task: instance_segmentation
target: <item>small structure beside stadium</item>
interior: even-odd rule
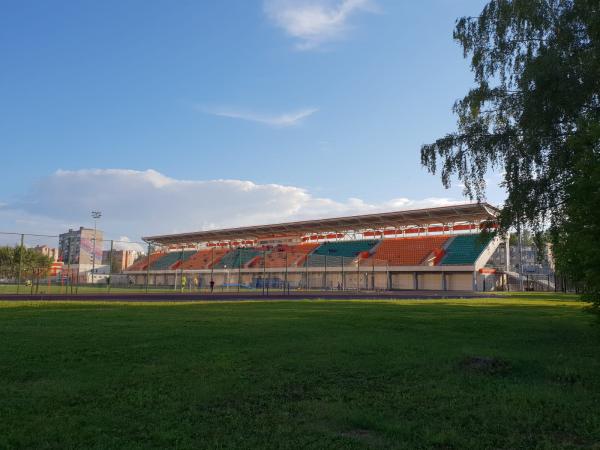
[[[449,206],[343,217],[145,237],[149,247],[148,255],[125,270],[132,283],[140,285],[206,288],[213,280],[215,287],[302,289],[321,290],[351,289],[372,290],[434,290],[465,291],[498,289],[506,281],[501,274],[502,268],[492,267],[487,263],[503,240],[489,231],[495,230],[498,210],[487,203],[471,203]]]

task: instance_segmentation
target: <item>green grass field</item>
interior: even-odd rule
[[[27,286],[23,284],[17,288],[17,284],[0,284],[0,294],[50,294],[60,294],[67,295],[71,293],[87,294],[104,293],[143,293],[147,292],[146,287],[137,285],[122,287],[123,286],[110,287],[105,284],[73,286],[63,286],[55,284],[50,285],[44,284],[40,284],[36,291],[36,286]],[[180,288],[176,289],[172,286],[158,286],[160,287],[149,286],[148,292],[153,293],[165,293],[182,292]],[[231,286],[223,287],[219,286],[214,288],[214,292],[218,293],[227,292],[235,293],[238,292],[237,286]],[[192,289],[187,288],[182,291],[185,293],[209,293],[210,289],[206,287],[199,289]],[[241,292],[258,291],[262,291],[262,289],[255,289],[241,288]],[[269,289],[272,291],[280,291],[283,289]]]
[[[600,327],[595,317],[583,310],[585,305],[568,296],[526,295],[487,300],[423,301],[311,301],[174,304],[38,303],[0,302],[0,448],[157,448],[508,448],[600,448]]]

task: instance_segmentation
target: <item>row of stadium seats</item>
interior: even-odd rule
[[[260,255],[260,251],[249,248],[242,249],[236,249],[231,251],[222,257],[213,267],[217,269],[230,268],[236,268],[245,267],[257,257]]]
[[[446,249],[445,254],[441,260],[441,265],[467,265],[474,264],[477,259],[489,243],[491,239],[491,235],[487,234],[471,234],[467,235],[457,235],[452,239]]]
[[[306,259],[307,255],[321,245],[317,243],[304,243],[293,246],[282,246],[265,254],[264,261],[264,266],[270,268],[282,268],[287,267],[298,267],[302,265]],[[263,256],[261,255],[249,264],[250,267],[258,268],[263,267]]]
[[[184,262],[196,253],[196,251],[174,251],[168,253],[154,262],[150,264],[150,270],[167,270],[172,269],[181,262]]]
[[[151,253],[149,259],[146,257],[141,258],[137,261],[127,268],[127,270],[132,271],[142,271],[148,269],[148,262],[151,266],[155,262],[167,254],[164,252],[157,252],[155,253]]]
[[[186,261],[181,264],[180,269],[187,270],[196,270],[209,269],[220,260],[223,256],[230,251],[227,249],[213,247],[213,248],[201,250],[196,253]]]
[[[368,252],[381,241],[377,240],[358,240],[356,241],[348,241],[326,242],[323,243],[311,254],[316,255],[338,256],[340,257],[353,258],[364,252]]]
[[[439,236],[411,237],[403,238],[383,239],[371,258],[382,261],[387,261],[389,265],[393,266],[410,265],[421,265],[427,257],[433,253],[435,249],[442,249],[449,237],[441,235]]]
[[[234,268],[245,267],[262,268],[304,267],[302,266],[316,267],[349,265],[358,263],[362,266],[379,266],[383,265],[396,266],[435,265],[469,265],[474,263],[490,241],[491,237],[478,234],[467,234],[451,236],[445,235],[398,238],[388,238],[381,240],[341,241],[320,243],[305,243],[293,246],[280,246],[273,250],[265,251],[254,248],[240,248],[231,250],[224,248],[213,248],[196,251],[175,251],[167,253],[155,253],[150,256],[150,270],[166,270],[178,268],[187,270]],[[131,271],[147,270],[148,260],[142,259],[127,269]]]

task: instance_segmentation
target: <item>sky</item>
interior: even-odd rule
[[[0,0],[0,232],[56,234],[70,227],[91,226],[90,210],[102,210],[99,226],[109,238],[137,240],[146,235],[467,202],[458,183],[446,191],[437,176],[420,167],[420,146],[456,129],[451,106],[474,83],[468,62],[451,36],[456,18],[479,13],[484,0],[423,0],[415,3],[393,0],[224,0],[216,1],[116,0],[63,2]],[[487,200],[498,205],[505,199],[498,174],[490,173]]]

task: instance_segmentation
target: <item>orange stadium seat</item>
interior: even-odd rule
[[[211,265],[218,263],[223,256],[229,252],[229,250],[220,248],[210,248],[208,249],[200,250],[179,266],[180,269],[185,270],[196,270],[207,269],[211,268]],[[212,259],[214,254],[214,260]]]
[[[384,239],[378,247],[373,255],[369,260],[372,258],[377,261],[386,261],[390,266],[399,265],[421,265],[426,257],[435,252],[437,258],[441,248],[450,236],[423,236],[421,237],[395,238],[391,239]]]
[[[287,246],[289,245],[278,246],[276,249],[265,254],[265,258],[264,263],[266,268],[285,268],[287,263],[287,267],[298,267],[303,263],[307,255],[317,248],[321,244],[315,243],[301,243],[303,244]],[[263,258],[260,254],[256,259],[251,262],[250,267],[259,268],[263,267]]]

